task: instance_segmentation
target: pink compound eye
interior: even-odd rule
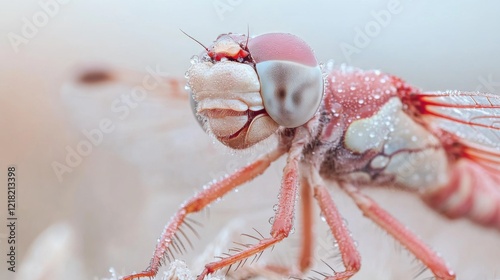
[[[303,125],[312,118],[318,109],[323,95],[323,80],[321,70],[311,48],[301,39],[295,35],[282,33],[269,33],[252,38],[248,44],[249,52],[256,64],[256,69],[261,85],[261,94],[266,112],[277,123],[282,126],[291,128]]]
[[[268,33],[253,38],[249,41],[248,46],[253,58],[257,63],[270,60],[290,61],[313,67],[318,65],[317,61],[312,50],[308,44],[300,38],[292,34],[284,33]]]

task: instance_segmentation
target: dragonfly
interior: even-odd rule
[[[196,279],[200,280],[224,268],[243,264],[249,257],[257,256],[289,236],[293,228],[295,208],[299,202],[302,207],[302,247],[296,269],[272,266],[268,269],[299,279],[312,266],[312,207],[315,200],[338,246],[345,270],[319,274],[325,279],[349,279],[361,269],[361,258],[347,225],[331,197],[328,186],[336,185],[350,197],[364,215],[395,239],[439,279],[455,279],[456,275],[441,257],[380,205],[363,191],[367,188],[378,187],[398,189],[416,194],[430,207],[450,219],[465,218],[480,226],[500,230],[500,97],[493,94],[461,91],[424,92],[395,76],[376,70],[367,71],[345,66],[339,67],[318,63],[310,46],[298,36],[286,33],[270,33],[252,37],[242,34],[221,34],[208,48],[199,55],[192,58],[190,67],[186,74],[192,109],[196,118],[205,131],[224,145],[236,150],[250,149],[272,136],[277,138],[276,147],[240,169],[208,184],[179,208],[161,234],[148,268],[142,272],[123,277],[127,280],[156,276],[160,267],[181,244],[182,226],[191,227],[189,215],[200,211],[232,190],[262,174],[278,158],[286,156],[275,214],[268,237],[261,235],[251,244],[206,265]]]

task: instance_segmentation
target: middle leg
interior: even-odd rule
[[[335,272],[333,276],[327,276],[326,280],[341,280],[348,279],[358,272],[361,266],[361,258],[359,253],[346,225],[343,220],[329,193],[329,192],[324,183],[315,170],[312,170],[310,177],[311,183],[314,188],[314,196],[318,203],[324,217],[333,235],[337,242],[340,253],[345,269],[343,272]]]

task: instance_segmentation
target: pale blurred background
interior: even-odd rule
[[[131,91],[132,86],[140,83],[148,68],[159,69],[170,77],[182,78],[192,56],[203,49],[179,31],[180,28],[208,46],[221,32],[246,33],[249,25],[251,35],[273,32],[291,32],[309,42],[321,62],[329,59],[367,69],[375,68],[400,76],[410,83],[426,90],[461,89],[500,93],[500,3],[491,1],[464,3],[453,1],[245,1],[241,0],[193,1],[68,1],[59,3],[52,0],[12,2],[3,0],[0,7],[0,180],[3,184],[0,199],[0,279],[96,279],[111,278],[111,266],[120,275],[145,268],[164,225],[180,204],[206,182],[245,163],[247,154],[233,154],[216,145],[199,128],[191,114],[188,99],[168,86],[157,89],[121,120],[110,108],[113,102]],[[428,244],[443,256],[462,280],[500,279],[500,233],[480,228],[466,221],[448,221],[431,211],[413,196],[383,189],[368,191],[377,201],[416,232]],[[202,214],[194,217],[205,226],[199,230],[202,240],[193,237],[194,253],[180,256],[197,275],[203,260],[195,260],[221,231],[252,233],[252,226],[267,234],[278,187],[283,161],[279,161],[263,176],[212,206],[209,218]],[[362,270],[354,279],[412,279],[420,267],[384,233],[364,218],[343,194],[334,189],[332,193],[349,226],[362,254]],[[12,164],[17,166],[17,273],[9,273],[6,268],[6,169]],[[95,129],[104,118],[111,118],[115,127],[81,162],[59,180],[52,166],[54,162],[64,163],[68,147],[74,150],[85,137],[81,131]],[[83,68],[97,66],[115,69],[113,82],[88,86],[75,83],[75,77]],[[294,264],[295,256],[288,252],[296,250],[300,227],[282,247],[284,253],[265,253],[262,262]],[[323,225],[317,229],[319,258],[329,261],[324,252],[332,245]],[[230,230],[235,221],[240,222],[241,229]],[[343,269],[335,260],[330,260],[336,269]],[[428,271],[416,279],[431,276]],[[360,32],[369,33],[362,41]]]

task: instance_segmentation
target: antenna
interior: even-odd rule
[[[207,52],[209,51],[207,47],[197,40],[191,36],[187,34],[187,33],[180,29],[179,29],[181,32],[191,39],[196,42],[204,48]]]
[[[247,22],[247,38],[245,46],[245,50],[248,50],[249,34],[249,25]]]

